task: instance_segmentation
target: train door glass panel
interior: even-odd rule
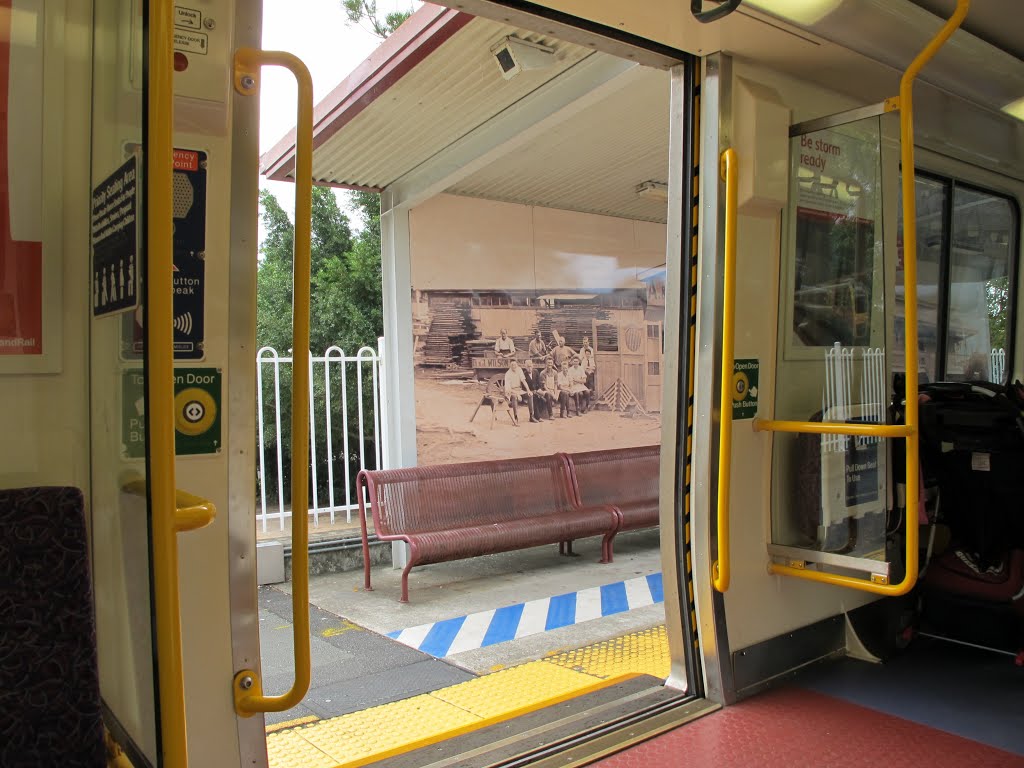
[[[891,216],[886,175],[899,121],[892,114],[832,125],[791,135],[790,197],[783,244],[782,285],[775,418],[843,423],[885,423],[888,402],[887,357],[886,217]],[[790,561],[810,561],[857,571],[884,572],[886,516],[888,506],[887,445],[878,438],[781,433],[774,436],[772,554]]]
[[[141,360],[121,348],[124,317],[142,317],[139,267],[145,235],[141,201],[144,98],[143,82],[144,3],[95,0],[91,170],[92,212],[91,332],[90,337],[92,557],[101,694],[120,743],[134,746],[137,755],[156,766],[159,748],[152,624],[149,516],[143,481],[146,470],[145,378]]]

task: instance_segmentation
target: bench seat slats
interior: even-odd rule
[[[402,603],[408,600],[408,573],[414,565],[436,563],[555,543],[597,535],[602,535],[602,563],[612,559],[612,540],[621,523],[621,514],[611,505],[582,505],[577,502],[569,467],[563,453],[546,456],[360,472],[357,482],[363,543],[365,588],[370,591],[371,585],[365,503],[369,503],[376,534],[380,540],[403,540],[410,544],[410,556],[402,576]]]
[[[622,530],[634,530],[658,526],[659,518],[660,446],[634,447],[565,454],[571,470],[575,495],[580,505],[610,504],[619,509],[623,517]]]
[[[610,507],[600,507],[573,512],[520,519],[447,531],[413,534],[403,537],[416,549],[421,549],[424,554],[415,558],[418,564],[426,564],[466,558],[547,544],[575,538],[603,535],[617,526],[616,515]]]

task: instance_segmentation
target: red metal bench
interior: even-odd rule
[[[617,508],[622,516],[621,531],[644,529],[659,526],[659,500],[660,446],[647,446],[636,448],[614,449],[568,454],[564,454],[571,473],[576,504],[582,507],[609,504]]]
[[[612,561],[612,541],[621,524],[621,516],[615,508],[606,504],[587,506],[575,502],[569,468],[562,454],[549,456],[360,472],[357,479],[364,560],[365,589],[371,590],[369,550],[364,497],[369,503],[375,531],[380,540],[400,540],[409,543],[409,560],[403,571],[401,602],[408,602],[408,575],[413,566],[455,560],[602,535],[602,562]]]

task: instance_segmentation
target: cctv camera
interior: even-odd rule
[[[525,70],[541,69],[550,65],[554,57],[554,48],[509,36],[505,38],[490,49],[494,56],[504,79],[508,80]]]

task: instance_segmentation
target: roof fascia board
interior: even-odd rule
[[[620,30],[538,4],[521,0],[436,0],[448,6],[461,11],[546,35],[564,41],[634,61],[645,66],[667,70],[685,60],[687,53],[668,46],[627,33]]]
[[[314,125],[313,148],[318,148],[475,17],[469,14],[425,2],[417,11],[376,49],[348,76],[317,104],[313,116]],[[294,128],[261,157],[261,173],[275,180],[288,180],[295,167],[295,133]]]
[[[441,192],[570,118],[614,92],[631,84],[643,69],[633,62],[595,52],[443,149],[386,187],[389,208],[410,208]]]

